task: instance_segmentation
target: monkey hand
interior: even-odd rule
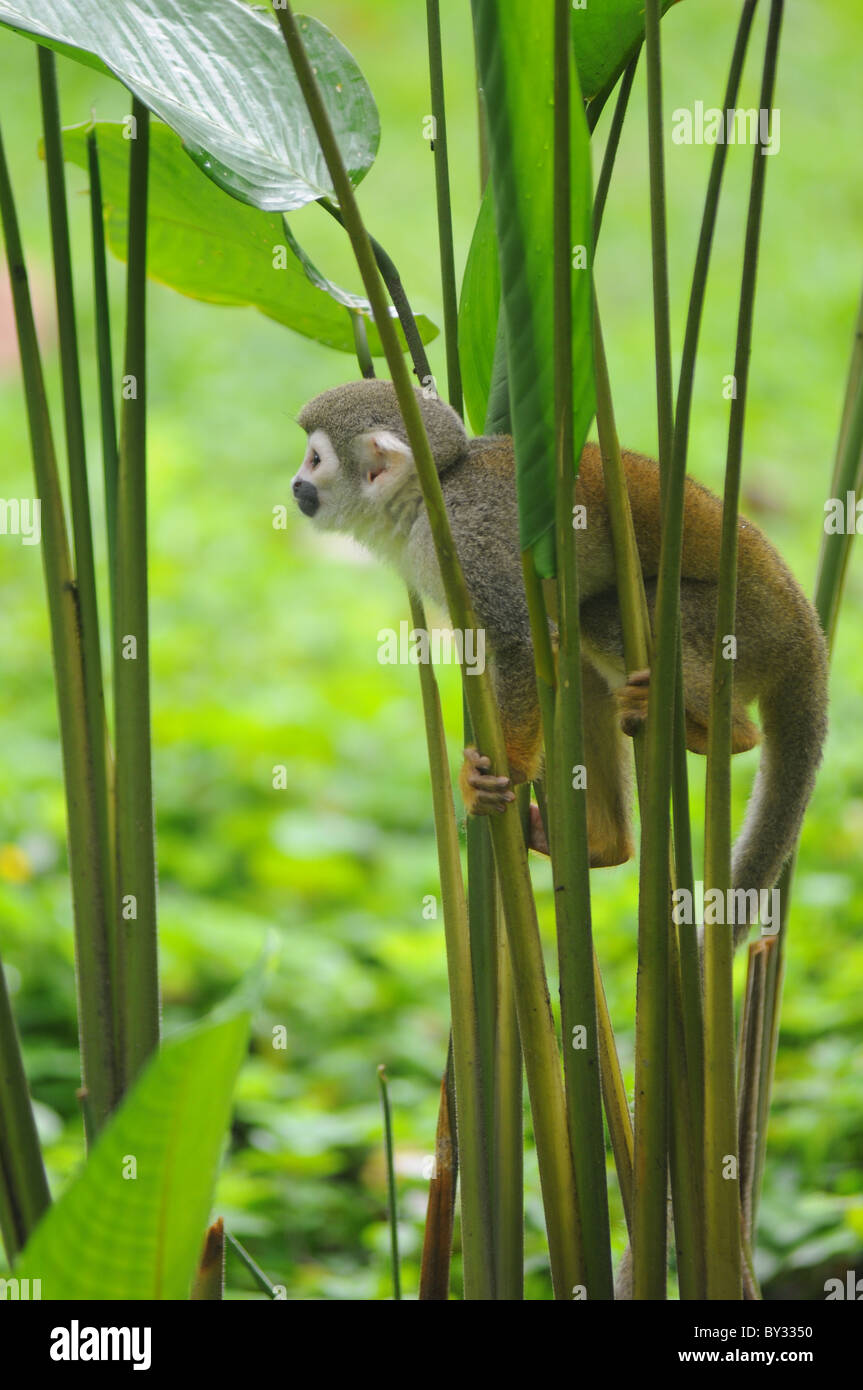
[[[470,814],[492,814],[496,811],[503,811],[516,799],[511,783],[525,780],[516,774],[512,778],[495,776],[489,772],[490,760],[471,747],[464,750],[464,762],[460,777],[460,784],[465,805]],[[539,808],[536,804],[532,803],[530,809],[528,847],[547,856],[550,852]]]
[[[515,799],[512,783],[513,779],[508,776],[497,776],[490,772],[490,759],[480,754],[476,748],[470,747],[464,750],[464,760],[460,774],[459,783],[466,810],[469,814],[484,815],[504,812]]]
[[[614,695],[618,707],[620,726],[625,734],[634,737],[644,725],[647,715],[650,674],[649,668],[629,674],[625,685],[615,690]]]

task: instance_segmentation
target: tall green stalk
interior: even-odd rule
[[[611,178],[640,53],[640,48],[626,68],[623,74],[603,157],[601,168],[594,196],[593,217],[593,231],[594,249],[599,236]]]
[[[555,302],[554,329],[556,458],[556,537],[559,621],[558,675],[554,714],[554,783],[551,828],[568,1121],[581,1214],[588,1297],[592,1299],[613,1299],[609,1221],[590,907],[586,788],[574,789],[573,774],[584,766],[579,603],[572,518],[574,467],[572,360],[572,300],[569,0],[554,0],[554,252]]]
[[[738,508],[756,280],[766,167],[759,121],[759,139],[755,146],[746,230],[734,370],[736,390],[731,405],[721,537],[719,581],[708,736],[705,847],[705,891],[720,889],[724,899],[731,884],[731,809],[732,665],[724,648],[735,627],[737,567]],[[705,1178],[708,1298],[718,1299],[741,1298],[740,1190],[737,1172],[730,1180],[728,1169],[737,1154],[737,1120],[733,991],[732,986],[733,926],[705,927],[704,952],[705,1002]],[[772,0],[761,90],[761,111],[771,111],[784,0]]]
[[[0,1230],[8,1262],[11,1266],[51,1201],[38,1135],[5,975],[0,960]]]
[[[769,1108],[778,1039],[787,927],[797,853],[786,864],[778,884],[781,906],[780,927],[775,950],[770,953],[766,972],[763,1033],[761,1055],[758,1060],[758,1135],[752,1189],[749,1231],[754,1232],[765,1157]],[[849,491],[859,495],[863,485],[863,298],[862,294],[856,321],[831,487],[831,496],[844,499]],[[835,636],[845,576],[855,532],[829,534],[823,530],[817,573],[815,604],[831,653]],[[744,1012],[744,1027],[752,1024]]]
[[[431,87],[432,113],[435,126],[434,151],[439,247],[441,266],[449,402],[458,413],[462,414],[462,387],[457,334],[458,302],[453,239],[448,158],[448,150],[439,0],[426,0],[428,44]]]
[[[520,822],[510,811],[491,820],[495,859],[503,896],[517,998],[519,1024],[532,1107],[555,1294],[568,1299],[573,1285],[584,1282],[579,1222],[558,1051],[545,976],[542,951]],[[291,6],[276,11],[295,71],[321,145],[385,351],[424,496],[453,626],[466,632],[477,625],[457,557],[437,473],[410,378],[389,319],[384,292],[373,253],[316,80],[301,40]],[[494,769],[507,766],[500,721],[486,673],[466,681],[472,721],[479,745],[488,756]]]
[[[666,1292],[668,1077],[667,1061],[669,978],[668,930],[669,918],[668,870],[670,847],[670,796],[684,483],[683,473],[670,474],[672,419],[671,365],[663,152],[659,0],[645,0],[646,52],[654,307],[660,468],[668,477],[657,594],[656,640],[647,719],[639,898],[639,964],[636,1023],[635,1144],[633,1265],[635,1298],[664,1299]]]
[[[394,1153],[391,1108],[385,1067],[382,1063],[377,1069],[383,1116],[388,1196],[388,1209],[391,1245],[391,1258],[394,1301],[401,1301],[400,1251],[399,1253],[397,1190],[395,1175]]]
[[[109,904],[114,898],[112,820],[109,808],[109,786],[112,773],[107,734],[89,492],[86,459],[84,417],[79,360],[64,165],[55,54],[42,46],[37,49],[52,243],[70,493],[70,504],[89,743],[92,750],[94,795],[98,825],[98,851],[104,903]],[[117,925],[109,914],[106,925],[111,981],[112,1010],[117,978]],[[117,1055],[114,1069],[119,1076],[122,1066]]]
[[[112,1018],[108,910],[100,851],[101,826],[88,712],[77,587],[70,556],[61,489],[26,270],[8,166],[0,136],[0,206],[20,350],[36,488],[41,507],[42,553],[48,603],[66,792],[68,842],[75,925],[77,990],[83,1085],[96,1129],[108,1117],[118,1093]]]
[[[116,412],[114,399],[115,381],[112,350],[108,290],[106,245],[97,136],[95,130],[90,130],[87,140],[90,187],[91,228],[93,247],[93,274],[100,412],[109,568],[109,588],[113,637],[111,650],[115,652],[116,630],[115,625],[117,550],[117,478],[119,469]]]
[[[439,691],[431,665],[420,662],[419,669],[428,748],[446,943],[452,1024],[462,1202],[462,1237],[465,1298],[489,1300],[495,1296],[489,1197],[489,1171],[485,1137],[482,1070],[471,967],[471,947],[459,845]],[[423,631],[427,628],[424,607],[415,593],[409,594],[413,629]]]
[[[160,1019],[156,922],[156,878],[151,754],[147,546],[146,427],[146,267],[149,142],[149,111],[135,98],[132,109],[134,138],[130,142],[129,222],[126,338],[117,501],[117,650],[115,654],[116,785],[118,864],[117,875],[126,1085],[134,1079],[158,1043]]]

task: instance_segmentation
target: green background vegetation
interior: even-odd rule
[[[386,1062],[393,1083],[406,1291],[415,1291],[425,1196],[423,1161],[431,1149],[449,1016],[441,922],[424,917],[424,898],[438,886],[417,671],[377,663],[378,631],[408,616],[402,584],[346,542],[317,534],[291,511],[287,532],[272,527],[304,445],[293,419],[306,398],[357,373],[351,359],[295,336],[251,310],[212,308],[151,286],[150,536],[154,739],[165,1027],[202,1015],[258,957],[273,928],[281,951],[238,1088],[233,1134],[216,1200],[228,1226],[291,1298],[378,1298],[390,1292],[376,1064]],[[781,152],[770,160],[747,427],[743,509],[763,526],[811,593],[863,260],[859,61],[863,14],[850,1],[787,11],[780,62]],[[830,742],[801,845],[758,1260],[767,1296],[820,1298],[826,1276],[860,1264],[863,1250],[863,941],[863,741],[859,645],[863,570],[853,562],[835,654]],[[39,549],[0,537],[0,946],[11,980],[54,1191],[81,1162],[70,903],[57,726]],[[441,323],[432,164],[421,126],[429,107],[421,0],[319,0],[312,9],[354,53],[379,102],[383,134],[378,162],[359,191],[367,223],[396,259],[415,307]],[[622,442],[649,453],[656,450],[643,74],[638,75],[598,252],[598,286]],[[750,151],[731,151],[696,384],[690,471],[721,487],[727,414],[721,379],[730,372]],[[33,45],[0,33],[0,116],[11,160],[60,435],[56,348]],[[724,4],[675,5],[664,22],[665,110],[720,101],[733,34]],[[463,267],[479,197],[468,5],[443,0],[457,256]],[[635,865],[593,874],[595,935],[630,1085],[635,981]],[[679,346],[710,148],[667,145],[673,329]],[[30,496],[32,477],[7,286],[0,279],[0,495]],[[70,167],[80,332],[90,392],[89,446],[96,516],[102,516],[85,177]],[[130,107],[121,87],[66,61],[60,66],[64,122],[121,118]],[[344,237],[314,206],[291,218],[295,233],[324,271],[359,291]],[[535,1167],[528,1163],[528,1293],[548,1291]],[[440,671],[455,763],[461,745],[457,673]],[[552,912],[547,864],[533,864],[553,979]],[[734,760],[737,824],[757,761],[753,753]],[[747,67],[742,104],[757,105],[758,39]],[[704,760],[691,759],[693,810],[700,821]],[[122,271],[113,263],[116,352],[122,315]],[[229,1262],[230,1293],[251,1289],[246,1272]],[[273,766],[287,767],[288,790],[272,790]],[[429,352],[443,389],[443,346]],[[286,1027],[286,1049],[273,1049],[272,1029]],[[614,1211],[619,1249],[625,1235],[619,1204]]]

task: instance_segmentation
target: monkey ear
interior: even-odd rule
[[[371,485],[384,474],[413,464],[413,456],[409,446],[391,431],[379,429],[355,437],[353,441],[353,451],[365,481]]]

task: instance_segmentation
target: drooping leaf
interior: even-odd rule
[[[491,183],[486,188],[475,227],[463,278],[459,308],[458,339],[465,404],[472,427],[478,434],[483,432],[490,390],[500,301],[500,277]]]
[[[348,308],[367,317],[369,344],[374,355],[383,353],[367,300],[339,288],[316,271],[283,223],[281,214],[261,212],[225,196],[185,157],[179,138],[166,126],[153,122],[150,133],[148,271],[151,277],[193,298],[226,305],[250,305],[297,332],[338,350],[354,353],[354,338]],[[120,124],[98,123],[95,127],[98,144],[107,240],[115,256],[125,258],[127,242],[129,142]],[[88,169],[87,135],[92,126],[67,128],[63,134],[65,159]],[[431,341],[439,331],[425,316],[418,316],[418,325],[423,341]]]
[[[521,545],[525,549],[551,537],[554,524],[555,494],[553,219],[553,7],[549,5],[515,6],[504,0],[472,0],[480,78],[485,91],[509,372],[511,415],[516,452]],[[592,338],[591,251],[592,198],[589,137],[577,85],[572,94],[572,197],[571,234],[574,248],[582,248],[572,280],[574,469],[595,409]],[[547,539],[536,553],[538,571],[545,575],[553,574],[553,556]]]
[[[265,210],[292,210],[333,191],[327,169],[280,33],[272,16],[234,0],[49,0],[0,0],[0,23],[117,77],[156,115],[178,132],[189,155],[215,183],[242,201]],[[352,56],[321,22],[302,16],[300,25],[351,180],[357,184],[372,165],[379,144],[379,120],[373,96]]]
[[[16,1276],[40,1280],[43,1300],[167,1300],[188,1298],[209,1216],[214,1179],[229,1118],[232,1089],[245,1051],[250,1015],[244,1010],[217,1022],[210,1022],[167,1041],[145,1069],[130,1094],[102,1132],[81,1173],[53,1205],[29,1241],[16,1266]]]
[[[644,0],[603,0],[598,4],[592,1],[572,9],[572,40],[583,98],[592,98],[620,73],[630,60],[644,36]],[[662,9],[663,13],[677,0],[663,0]]]

